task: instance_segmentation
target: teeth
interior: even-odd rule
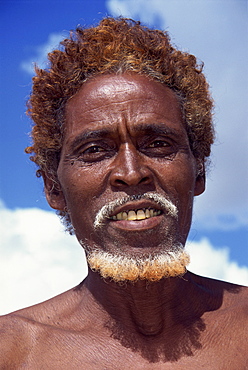
[[[134,211],[129,211],[127,216],[127,220],[130,221],[136,220],[137,219],[136,214],[136,212]]]
[[[120,212],[112,217],[113,220],[126,220],[130,221],[139,220],[144,220],[144,219],[153,217],[157,216],[161,214],[161,211],[159,210],[151,209],[145,208],[147,209],[140,209],[136,211],[132,210],[131,210],[127,212]]]
[[[122,220],[122,213],[118,213],[117,216],[117,220]]]
[[[123,220],[127,220],[128,218],[128,214],[126,212],[122,212],[122,218]]]
[[[146,218],[147,218],[151,217],[150,212],[150,211],[151,210],[147,209],[146,208],[145,213]]]
[[[137,213],[137,220],[142,220],[146,218],[145,212],[142,210],[138,210]]]

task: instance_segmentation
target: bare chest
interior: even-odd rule
[[[248,368],[248,356],[236,346],[227,345],[229,341],[222,341],[222,343],[205,346],[201,346],[193,351],[186,353],[178,353],[178,356],[170,359],[166,359],[165,355],[162,351],[169,347],[169,343],[164,343],[163,350],[160,346],[157,351],[153,347],[150,352],[146,347],[128,348],[115,339],[111,338],[104,338],[96,333],[87,336],[82,333],[69,333],[57,332],[39,336],[39,341],[36,342],[26,358],[22,362],[20,369],[68,369],[107,370],[116,369],[121,370],[132,369],[137,370],[182,369],[227,370],[244,370]]]

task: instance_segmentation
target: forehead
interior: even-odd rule
[[[113,123],[124,119],[130,125],[147,120],[158,121],[178,121],[182,122],[180,106],[177,97],[173,91],[166,86],[145,76],[136,74],[124,74],[122,75],[106,75],[98,76],[86,82],[76,94],[68,102],[66,108],[66,130],[72,131],[83,128],[83,126],[91,124],[92,128],[96,125],[106,124],[113,125]]]

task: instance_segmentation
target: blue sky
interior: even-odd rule
[[[46,0],[6,1],[0,0],[1,49],[0,68],[0,211],[2,219],[2,265],[2,279],[8,277],[10,284],[3,285],[3,291],[10,304],[2,309],[7,310],[17,307],[14,293],[10,298],[11,284],[17,279],[24,284],[20,286],[20,295],[28,297],[21,304],[32,304],[28,283],[36,274],[37,282],[43,280],[37,300],[48,297],[41,290],[47,290],[52,294],[80,281],[79,247],[70,247],[75,242],[60,231],[54,236],[59,227],[44,198],[42,181],[35,177],[35,168],[23,151],[29,143],[30,120],[25,116],[25,104],[31,89],[32,67],[34,62],[38,62],[40,66],[46,66],[44,56],[48,50],[57,46],[60,40],[79,24],[83,26],[95,24],[105,15],[122,15],[138,19],[150,26],[167,30],[171,34],[172,42],[182,49],[192,53],[205,62],[205,71],[216,103],[215,118],[217,141],[213,148],[212,162],[208,176],[206,192],[196,200],[189,246],[192,250],[192,269],[196,272],[233,281],[239,276],[239,283],[248,284],[248,136],[247,129],[248,103],[247,0],[241,0],[187,0],[82,0],[60,1]],[[54,284],[54,288],[50,289],[44,282],[48,275],[51,282],[54,271],[59,271],[65,263],[67,270],[63,269],[65,285]],[[41,271],[44,261],[49,261],[50,270],[46,273]],[[73,281],[69,278],[76,265],[78,270]],[[57,254],[51,252],[51,240],[55,246],[63,244],[63,248],[53,247]],[[37,252],[41,238],[43,254]],[[31,261],[27,258],[32,252],[35,257]],[[72,248],[78,249],[73,256]],[[206,260],[210,261],[205,268]],[[25,265],[25,274],[22,269]]]

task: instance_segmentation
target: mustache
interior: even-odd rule
[[[172,217],[177,219],[178,210],[175,204],[169,199],[162,195],[158,193],[152,192],[148,192],[143,194],[122,197],[108,203],[101,208],[96,215],[94,223],[94,228],[98,228],[104,224],[110,217],[113,213],[116,208],[117,207],[125,205],[127,203],[134,202],[138,200],[152,200],[154,203],[159,205],[163,211]]]

